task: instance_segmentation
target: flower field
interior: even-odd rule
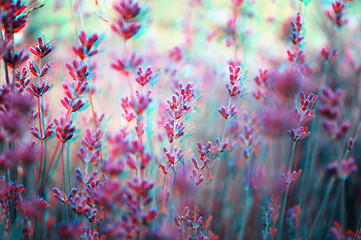
[[[226,239],[299,240],[313,239],[352,240],[361,239],[361,175],[359,170],[361,149],[359,140],[361,127],[361,2],[356,0],[46,0],[0,0],[0,211],[0,239],[80,239],[84,240],[125,239],[144,239],[215,240]]]

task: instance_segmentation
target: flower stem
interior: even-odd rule
[[[290,185],[292,183],[286,183],[286,189],[282,206],[281,216],[280,225],[280,229],[277,240],[278,238],[279,240],[281,236],[282,238],[283,226],[284,218],[287,201],[287,199],[289,191]],[[292,166],[295,150],[296,145],[297,141],[293,141],[291,150],[291,154],[289,162],[288,171],[289,172],[291,172]]]
[[[308,239],[311,239],[313,231],[317,227],[319,219],[322,217],[324,211],[324,207],[325,208],[330,194],[335,182],[335,177],[332,177],[332,178],[329,183],[328,186],[326,193],[323,199],[320,207],[314,222],[311,228]]]

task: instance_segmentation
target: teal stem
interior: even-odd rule
[[[346,232],[346,216],[345,199],[345,179],[342,179],[341,184],[341,222],[342,232]]]
[[[332,177],[332,178],[329,183],[326,193],[323,199],[320,207],[314,222],[311,228],[308,239],[311,239],[313,231],[314,231],[318,224],[319,219],[323,216],[324,210],[327,204],[328,199],[335,182],[335,177]]]
[[[62,143],[61,146],[60,152],[58,156],[54,165],[50,171],[48,176],[47,177],[45,181],[42,185],[43,188],[46,184],[49,178],[49,177],[53,175],[59,162],[63,152],[64,147],[64,143]]]
[[[356,240],[356,238],[358,235],[360,226],[361,218],[361,205],[360,203],[358,218],[357,224],[355,232],[355,236],[353,240]]]
[[[224,203],[224,198],[228,181],[229,171],[229,166],[230,152],[227,152],[226,163],[225,161],[226,170],[224,182],[223,187],[221,198],[220,206],[219,211],[219,226],[221,226],[222,218],[222,211]]]
[[[46,164],[47,166],[46,161],[46,154],[47,156],[46,151],[47,141],[44,141],[44,152],[43,167],[41,181],[41,187],[44,181],[46,170]]]
[[[284,218],[287,201],[288,194],[289,192],[289,188],[291,183],[286,183],[286,189],[282,206],[281,216],[279,233],[277,239],[281,239],[279,238],[282,237],[283,227]],[[291,172],[293,160],[295,152],[295,149],[297,141],[293,141],[291,150],[291,154],[289,162],[288,171],[289,172]],[[287,175],[289,173],[286,173],[286,177]]]
[[[70,169],[70,145],[68,142],[67,147],[67,158],[66,156],[67,162],[67,167],[68,183],[69,183],[68,188],[69,193],[71,189],[71,185],[70,182],[71,184]]]

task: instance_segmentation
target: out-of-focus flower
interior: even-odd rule
[[[152,99],[150,95],[151,95],[151,91],[150,90],[145,93],[145,94],[138,91],[136,91],[135,95],[136,97],[130,100],[130,105],[133,109],[137,116],[141,115],[149,105],[151,103]]]
[[[326,16],[339,28],[345,25],[348,21],[349,20],[344,19],[343,16],[345,4],[338,0],[337,0],[332,3],[333,13],[333,14],[328,10],[325,12]]]
[[[274,135],[282,135],[290,129],[297,124],[297,122],[292,113],[282,105],[277,105],[273,107],[267,107],[261,108],[260,113],[260,119],[262,127],[262,131],[267,134]]]
[[[305,56],[303,51],[301,50],[294,50],[293,52],[289,50],[288,51],[287,49],[288,59],[290,62],[294,62],[300,64],[304,64],[305,62]]]
[[[299,11],[296,16],[295,20],[292,20],[291,23],[292,32],[289,36],[289,38],[292,42],[295,45],[299,44],[304,38],[302,35],[302,25],[303,27],[302,21],[301,14]]]
[[[334,220],[333,225],[330,230],[330,234],[329,235],[330,239],[334,240],[350,240],[354,239],[355,235],[351,230],[348,230],[345,234],[342,226],[336,221],[335,222]]]
[[[197,170],[195,169],[193,169],[192,174],[190,176],[194,182],[197,186],[203,182],[204,181],[204,177],[203,177],[201,172],[197,173]]]
[[[22,164],[25,166],[30,166],[38,160],[40,156],[39,153],[40,153],[39,149],[36,148],[36,144],[35,141],[28,142],[26,141],[21,142],[16,149],[16,156],[17,158],[20,162]]]
[[[302,83],[303,79],[302,74],[298,71],[292,68],[290,68],[279,74],[274,74],[270,79],[270,87],[280,96],[286,98],[293,99],[296,94],[299,93],[302,87]]]
[[[331,138],[338,140],[344,137],[351,126],[350,120],[342,120],[342,97],[343,93],[342,90],[338,89],[334,91],[330,88],[326,86],[322,86],[322,94],[320,98],[320,106],[318,110],[320,114],[324,117],[322,124],[323,127]]]
[[[356,163],[355,165],[354,159],[355,158],[351,157],[347,159],[343,159],[341,163],[340,163],[337,161],[335,161],[331,163],[327,166],[326,170],[334,175],[335,178],[346,179],[354,172],[358,170],[358,167]]]
[[[218,109],[218,111],[222,116],[223,118],[227,120],[227,119],[231,118],[237,114],[238,112],[235,105],[231,105],[230,107],[226,107],[222,106],[222,107]]]
[[[124,20],[120,19],[119,19],[117,23],[111,25],[112,30],[118,34],[126,40],[130,39],[131,38],[137,34],[141,27],[141,24],[140,24],[136,22],[125,22]]]
[[[44,199],[33,195],[33,196],[25,200],[21,201],[20,207],[25,216],[26,216],[32,219],[40,219],[44,214],[47,203]]]
[[[338,52],[336,48],[335,48],[331,51],[327,50],[324,46],[321,50],[321,53],[322,57],[326,60],[324,61],[329,61],[333,62],[338,55]]]
[[[177,46],[169,50],[169,58],[174,61],[177,62],[181,61],[183,57],[182,50],[179,46]]]
[[[341,110],[340,106],[341,104],[341,98],[343,93],[341,89],[338,89],[334,91],[330,88],[327,86],[322,86],[322,89],[320,99],[320,106],[318,110],[319,113],[327,119],[331,120],[338,119],[342,116]]]
[[[141,68],[139,66],[137,73],[138,77],[136,78],[136,82],[139,84],[143,87],[151,80],[152,74],[153,73],[151,68],[148,67],[144,73],[143,72]]]
[[[118,3],[114,4],[113,8],[119,13],[124,20],[128,21],[133,19],[138,16],[139,12],[140,14],[141,7],[140,9],[139,4],[137,1],[129,0],[120,0]]]
[[[125,75],[129,75],[129,73],[133,71],[137,68],[142,64],[143,60],[141,57],[137,56],[135,51],[133,51],[131,55],[128,58],[124,56],[121,58],[117,58],[111,65],[112,68],[125,74]]]

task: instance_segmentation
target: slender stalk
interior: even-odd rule
[[[38,104],[39,122],[39,126],[41,137],[43,139],[45,138],[45,122],[44,118],[45,118],[43,102],[43,96],[40,96],[38,99]],[[40,176],[42,171],[43,165],[46,166],[46,144],[44,144],[44,140],[43,140],[41,140],[41,152],[40,167],[38,179],[38,182],[40,182]],[[39,65],[39,69],[42,69],[42,60],[43,59],[39,58],[38,65]],[[42,83],[42,77],[39,76],[38,79],[38,83],[40,87]]]
[[[219,225],[221,228],[222,218],[222,210],[224,202],[224,197],[226,190],[226,188],[228,183],[229,169],[229,165],[228,165],[230,157],[230,152],[227,152],[226,162],[225,163],[226,169],[224,182],[223,187],[221,198],[221,201],[219,209]]]
[[[279,239],[282,235],[283,231],[283,225],[285,212],[287,201],[287,199],[289,191],[290,185],[292,183],[287,183],[286,185],[286,189],[283,201],[281,215],[280,228],[279,233],[277,238]],[[295,150],[296,145],[297,141],[293,141],[292,146],[290,159],[289,161],[288,172],[291,172],[292,166]]]
[[[61,145],[61,141],[58,141],[58,142],[52,157],[50,163],[49,167],[51,168],[51,166],[52,166],[55,159],[56,153],[57,153],[59,148]],[[43,175],[42,173],[42,178],[40,186],[41,189],[42,187],[43,186],[46,174],[46,169],[44,164]],[[45,162],[44,163],[45,165]],[[50,172],[50,169],[49,170]]]
[[[61,146],[59,155],[58,156],[54,165],[55,166],[50,165],[49,173],[46,177],[44,181],[40,186],[40,188],[42,191],[45,186],[49,178],[49,177],[53,175],[55,170],[62,155],[62,154],[64,147],[64,143],[63,143],[59,141],[58,145],[57,146],[56,151],[54,153],[52,161],[53,162],[55,154],[56,153],[58,148],[60,147],[58,146]]]
[[[234,29],[235,31],[233,35],[234,49],[234,59],[236,64],[237,64],[238,58],[238,53],[237,32],[236,33],[237,27],[237,21],[238,13],[237,8],[235,5],[233,8],[234,25]]]
[[[83,19],[81,10],[80,1],[77,1],[77,8],[79,13],[81,25],[84,30],[85,28],[85,27]]]
[[[69,183],[68,188],[69,193],[71,189],[71,184],[70,169],[70,145],[71,144],[67,143],[67,167],[68,183]]]
[[[353,240],[356,240],[358,235],[359,235],[360,230],[358,229],[360,229],[361,215],[361,205],[359,208],[359,211],[357,223],[355,232],[355,236]]]
[[[72,19],[74,23],[74,25],[76,36],[80,35],[78,33],[78,29],[77,27],[78,25],[75,20],[74,10],[72,5],[71,0],[69,0],[69,3],[71,10]]]
[[[243,238],[244,240],[244,232],[246,225],[246,224],[248,220],[248,216],[251,202],[250,195],[250,191],[247,187],[246,191],[245,204],[243,210],[242,219],[242,224],[239,232],[238,239],[242,240]]]
[[[163,181],[162,194],[162,208],[161,206],[163,217],[163,224],[165,224],[164,219],[165,219],[164,217],[166,209],[166,200],[165,202],[166,195],[165,197],[166,193],[165,195],[166,183],[166,178],[167,174],[165,174],[164,177]]]
[[[341,182],[341,222],[342,232],[346,232],[346,220],[345,197],[345,179],[342,179]]]
[[[7,63],[4,59],[4,65],[5,73],[5,77],[7,86],[10,86],[9,76]]]
[[[225,122],[223,130],[222,129],[221,141],[223,144],[224,139],[225,140],[227,128],[228,126],[228,119],[226,119]],[[230,97],[229,96],[227,107],[228,108],[230,107],[232,102],[232,98]]]
[[[198,190],[198,186],[196,185],[195,201],[194,204],[194,225],[195,227],[197,223],[197,200]],[[195,236],[197,239],[198,235],[197,237],[197,232],[198,228],[196,227],[195,228]]]
[[[341,190],[341,186],[339,185],[338,185],[335,199],[337,200],[334,203],[330,212],[332,213],[327,215],[329,216],[328,219],[329,219],[326,226],[323,231],[323,235],[326,235],[329,230],[330,229],[331,229],[336,212],[336,210],[339,206],[338,201],[340,194]]]
[[[43,183],[46,172],[46,164],[47,166],[46,161],[47,163],[46,158],[46,151],[43,157],[44,157],[44,158],[42,162],[43,162],[41,177],[41,184]],[[47,141],[44,141],[44,149],[46,149],[47,143]],[[38,179],[38,181],[39,183],[40,179]]]
[[[62,173],[63,177],[62,182],[63,180],[63,191],[66,192],[66,185],[65,170],[65,164],[63,151],[61,151],[60,156],[61,154],[62,169]]]
[[[326,207],[328,199],[335,182],[335,177],[332,177],[332,178],[329,183],[328,186],[326,193],[323,199],[320,207],[314,222],[312,226],[309,234],[308,239],[310,239],[312,238],[312,234],[316,227],[317,227],[319,219],[323,216],[324,210],[325,206]]]
[[[13,74],[12,87],[12,91],[15,91],[15,78],[16,66],[14,63],[13,70]],[[12,32],[11,36],[14,47],[13,50],[13,56],[15,56],[15,44],[14,35]]]
[[[223,128],[221,138],[221,142],[223,143],[226,137],[226,132],[228,124],[228,119],[225,119],[225,123]],[[212,207],[215,200],[216,196],[215,192],[215,188],[213,188],[211,199],[211,205]],[[215,174],[216,177],[220,175],[221,167],[218,167]],[[229,95],[228,101],[227,108],[229,108],[232,102],[232,99]],[[228,169],[228,166],[227,167]]]

